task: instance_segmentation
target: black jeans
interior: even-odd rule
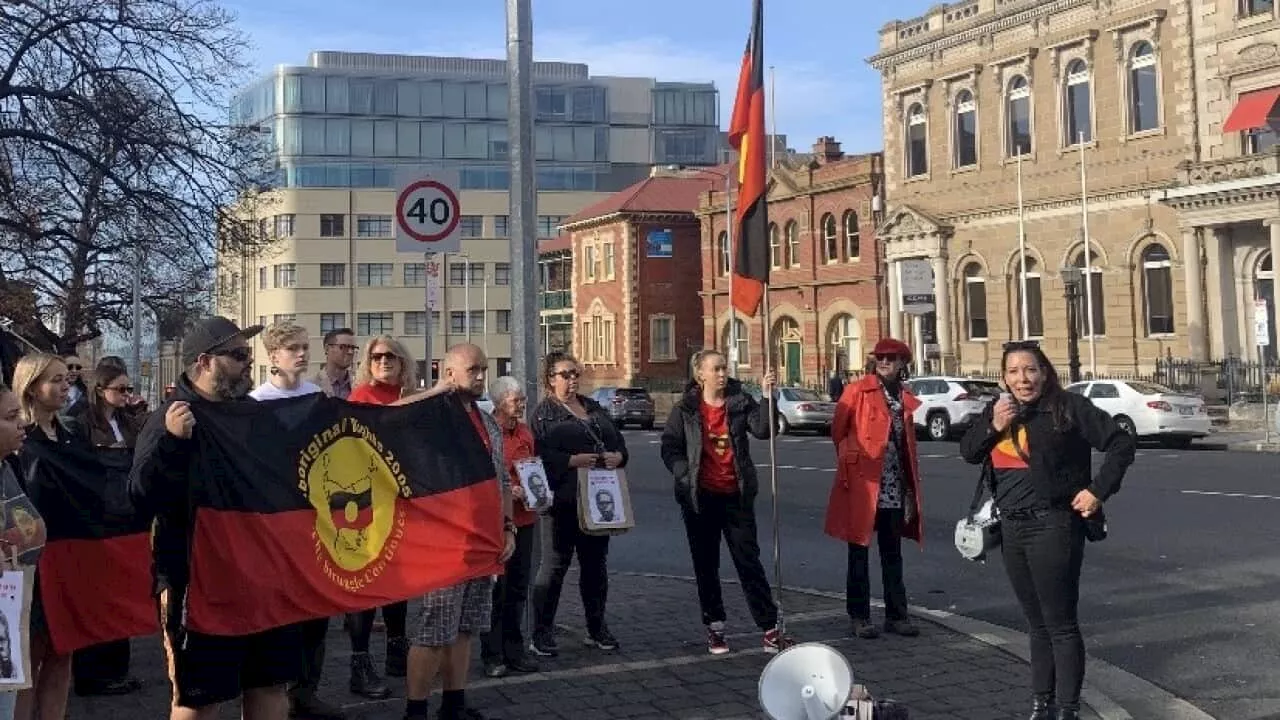
[[[753,619],[761,630],[770,630],[776,626],[778,617],[777,607],[772,598],[770,584],[761,561],[754,510],[750,504],[744,503],[740,493],[726,494],[699,492],[697,514],[686,508],[681,508],[696,578],[703,624],[726,621],[720,578],[720,541],[723,536],[736,570]]]
[[[908,605],[903,573],[902,536],[905,512],[901,509],[878,509],[875,519],[875,531],[881,568],[886,621],[908,620]],[[850,543],[849,547],[846,589],[846,605],[849,616],[855,620],[870,620],[870,590],[869,547]]]
[[[325,644],[329,623],[328,617],[298,623],[301,631],[303,658],[303,675],[301,681],[290,691],[295,698],[308,698],[315,695],[319,686],[325,660]]]
[[[91,690],[116,682],[125,682],[128,677],[131,654],[130,639],[125,639],[82,648],[73,653],[73,674],[75,686],[82,690]]]
[[[356,613],[347,614],[348,631],[350,636],[353,653],[368,653],[373,626],[378,608]],[[381,609],[388,639],[404,639],[406,634],[408,603],[404,601],[384,606]]]
[[[589,536],[580,530],[576,505],[558,505],[541,522],[542,559],[532,593],[535,635],[548,635],[552,633],[565,577],[576,552],[578,560],[580,594],[585,611],[588,632],[594,635],[604,628],[604,618],[608,588],[607,563],[609,536]]]
[[[1085,539],[1082,520],[1073,512],[1064,509],[1005,514],[1002,518],[1002,553],[1007,574],[1027,620],[1029,630],[1033,693],[1040,695],[1055,695],[1059,707],[1078,709],[1085,668],[1085,649],[1078,621],[1079,589]]]
[[[521,659],[524,654],[524,639],[522,633],[523,616],[526,608],[532,571],[534,543],[537,530],[536,525],[517,528],[514,552],[506,564],[504,574],[496,580],[493,590],[493,607],[490,630],[481,637],[482,660],[486,663],[499,663]]]

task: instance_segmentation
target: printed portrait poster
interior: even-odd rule
[[[552,494],[547,481],[547,475],[542,461],[538,458],[529,458],[515,461],[514,466],[525,494],[525,504],[528,509],[540,512],[550,507],[552,500]]]
[[[18,565],[32,566],[36,564],[40,550],[44,545],[47,539],[44,527],[39,521],[40,516],[29,497],[24,494],[4,499],[3,532],[0,536],[7,555],[11,551],[16,552]]]
[[[0,577],[0,692],[15,691],[31,687],[30,673],[28,627],[31,598],[31,585],[34,575],[31,569],[23,570],[5,570]]]
[[[592,468],[579,470],[579,498],[581,523],[584,531],[605,534],[617,534],[633,528],[635,524],[630,509],[630,498],[624,470],[619,469]]]

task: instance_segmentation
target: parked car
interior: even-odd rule
[[[997,400],[1001,392],[1000,386],[994,381],[959,377],[932,376],[910,379],[907,384],[908,388],[921,401],[921,405],[912,416],[917,431],[936,441],[943,441],[961,433],[980,417],[988,404]]]
[[[777,435],[787,434],[799,430],[810,430],[829,434],[833,420],[836,404],[828,401],[817,391],[805,388],[791,387],[778,388],[775,413]]]
[[[646,389],[633,387],[602,387],[592,392],[591,397],[602,405],[609,414],[615,425],[620,429],[628,425],[636,425],[646,430],[652,430],[655,422],[655,403]]]
[[[1138,439],[1157,439],[1166,447],[1185,448],[1195,439],[1210,435],[1211,421],[1202,397],[1176,392],[1164,386],[1152,382],[1101,379],[1070,384],[1066,389],[1089,398],[1099,408],[1109,413],[1120,427]]]

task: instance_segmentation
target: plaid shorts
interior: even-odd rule
[[[471,580],[427,594],[424,598],[418,626],[410,641],[416,646],[437,648],[451,645],[460,634],[478,635],[489,631],[493,602],[493,578],[484,577]]]

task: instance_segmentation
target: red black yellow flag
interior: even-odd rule
[[[304,620],[363,610],[414,597],[473,578],[500,574],[503,543],[501,492],[490,455],[457,396],[446,394],[401,407],[358,405],[318,394],[268,402],[191,403],[197,424],[192,503],[195,509],[187,624],[190,629],[211,635],[244,635]]]
[[[743,60],[729,131],[729,142],[739,153],[739,192],[736,210],[736,228],[733,288],[731,300],[735,309],[750,317],[755,317],[768,282],[769,268],[769,246],[766,189],[767,176],[766,167],[765,97],[763,73],[763,0],[754,0],[752,25]]]
[[[20,548],[45,543],[38,560],[39,595],[54,649],[60,655],[100,643],[155,634],[159,629],[151,579],[150,518],[134,512],[127,491],[133,454],[128,449],[97,449],[70,444],[28,443],[23,451],[28,498],[44,520],[46,532],[44,538],[32,537],[35,526],[28,508],[8,501],[5,505],[6,525],[17,535],[5,539]]]

